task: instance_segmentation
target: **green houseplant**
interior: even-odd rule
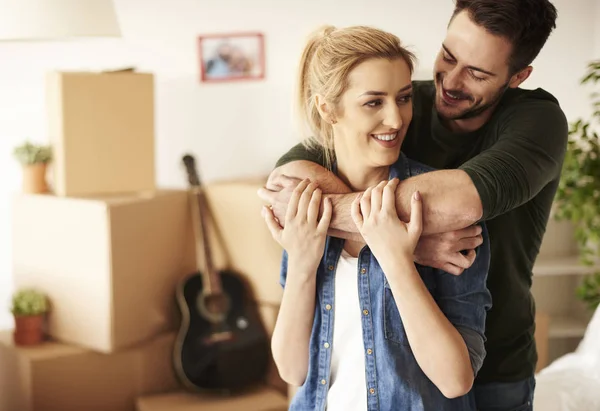
[[[44,193],[48,191],[46,177],[47,165],[52,159],[52,151],[50,146],[35,144],[29,141],[25,141],[24,143],[14,148],[13,154],[16,160],[21,164],[23,172],[23,181],[22,188],[25,193]]]
[[[557,211],[554,217],[558,220],[568,220],[574,225],[575,237],[580,249],[582,263],[590,266],[600,261],[600,140],[598,135],[600,122],[600,91],[595,91],[591,94],[592,104],[592,113],[589,119],[579,118],[570,125],[568,144],[559,185],[556,196]],[[577,291],[577,296],[593,310],[600,304],[600,272],[596,272],[585,279]],[[590,63],[581,84],[590,86],[597,90],[597,85],[600,80],[600,59]]]
[[[16,291],[12,297],[11,311],[15,319],[14,342],[18,345],[29,345],[38,344],[43,341],[44,331],[44,317],[49,309],[49,304],[46,295],[40,291],[34,288],[25,288]]]

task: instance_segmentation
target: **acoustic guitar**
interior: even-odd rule
[[[187,389],[194,391],[218,391],[229,392],[240,391],[266,381],[267,370],[270,357],[269,340],[265,329],[260,319],[256,305],[250,298],[249,288],[239,274],[231,270],[215,270],[212,257],[207,229],[207,203],[197,170],[194,157],[186,154],[183,159],[192,196],[192,212],[196,244],[202,243],[202,256],[196,247],[199,262],[203,256],[204,267],[193,273],[183,280],[176,290],[176,295],[181,315],[181,324],[174,348],[174,366],[177,376]]]

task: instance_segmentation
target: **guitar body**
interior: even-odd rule
[[[240,275],[230,270],[216,270],[213,265],[207,225],[208,209],[193,155],[184,155],[183,160],[194,197],[192,215],[197,247],[197,261],[204,261],[205,268],[198,267],[196,272],[189,275],[177,288],[176,295],[181,315],[181,324],[173,352],[174,367],[179,380],[191,391],[213,391],[230,392],[241,391],[260,383],[265,383],[270,359],[270,346],[268,337],[257,310],[257,306],[251,299],[250,289]]]
[[[182,317],[182,323],[178,336],[175,363],[180,379],[190,388],[200,390],[238,391],[265,381],[270,357],[269,341],[254,304],[250,304],[246,296],[246,286],[234,272],[220,271],[223,292],[231,303],[223,322],[214,324],[204,318],[199,307],[203,294],[202,277],[197,274],[192,274],[182,283],[177,291],[177,298]]]

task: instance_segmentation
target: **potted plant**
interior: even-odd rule
[[[20,345],[32,345],[41,343],[44,338],[44,318],[49,308],[48,300],[45,294],[33,288],[25,288],[13,293],[11,311],[14,316],[15,321],[14,340],[15,344]]]
[[[575,238],[579,246],[582,263],[589,266],[600,263],[600,139],[598,134],[600,121],[600,92],[591,93],[593,110],[590,119],[579,118],[570,125],[568,145],[563,165],[561,177],[555,200],[556,206],[555,220],[568,220],[573,224],[575,232]],[[600,304],[600,272],[596,272],[585,279],[577,291],[578,297],[584,301],[590,308],[594,309]],[[585,85],[596,86],[600,78],[600,60],[589,63],[586,75],[580,82]]]
[[[13,155],[22,166],[23,174],[23,179],[22,188],[25,193],[44,193],[48,192],[48,188],[46,178],[47,165],[52,159],[52,151],[50,146],[34,144],[28,141],[14,148]]]

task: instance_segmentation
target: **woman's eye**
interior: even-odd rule
[[[406,95],[399,98],[398,101],[399,102],[404,104],[409,103],[412,99],[412,94],[408,95]]]
[[[364,105],[366,105],[370,107],[376,107],[380,105],[381,105],[381,100],[374,100],[369,102],[368,102]]]

